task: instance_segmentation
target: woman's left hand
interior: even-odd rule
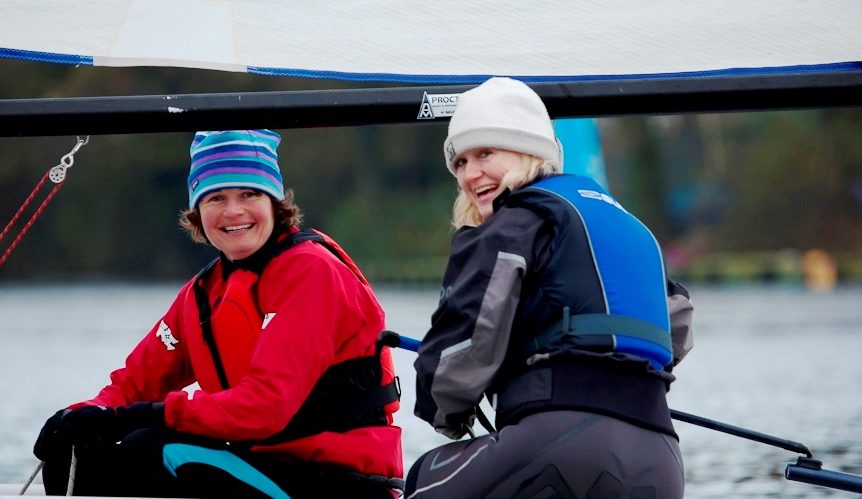
[[[72,444],[83,450],[105,446],[117,442],[134,430],[145,427],[155,427],[164,426],[164,407],[162,403],[138,402],[126,407],[85,406],[68,412],[62,415],[61,430]]]

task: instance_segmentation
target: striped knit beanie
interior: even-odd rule
[[[255,130],[198,131],[190,145],[191,166],[188,179],[189,199],[189,208],[194,210],[202,197],[208,193],[225,188],[249,188],[261,191],[278,200],[284,200],[284,184],[278,163],[276,150],[281,140],[280,135],[274,131],[263,129]]]

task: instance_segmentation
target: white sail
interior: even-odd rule
[[[479,81],[488,75],[509,75],[532,81],[600,79],[649,75],[698,76],[780,72],[862,70],[862,2],[858,0],[607,0],[603,1],[455,0],[339,0],[324,2],[271,0],[3,0],[0,18],[0,57],[101,66],[173,66],[323,78],[434,83],[466,83]]]

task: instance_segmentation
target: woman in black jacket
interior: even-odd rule
[[[454,208],[455,232],[438,308],[418,353],[416,414],[448,437],[459,440],[472,426],[482,395],[487,395],[496,409],[497,432],[434,449],[420,458],[409,471],[405,498],[471,497],[683,498],[684,464],[666,403],[672,368],[691,348],[690,330],[692,307],[685,288],[667,279],[659,244],[647,228],[595,182],[585,177],[561,174],[562,152],[543,102],[526,84],[507,78],[494,78],[461,95],[443,148],[448,169],[456,176],[460,192]]]

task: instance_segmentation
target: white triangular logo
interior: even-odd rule
[[[276,313],[268,313],[264,315],[263,321],[261,327],[261,329],[265,329],[272,319],[275,317]]]
[[[435,117],[428,96],[427,92],[424,91],[419,113],[416,119],[434,119]]]

